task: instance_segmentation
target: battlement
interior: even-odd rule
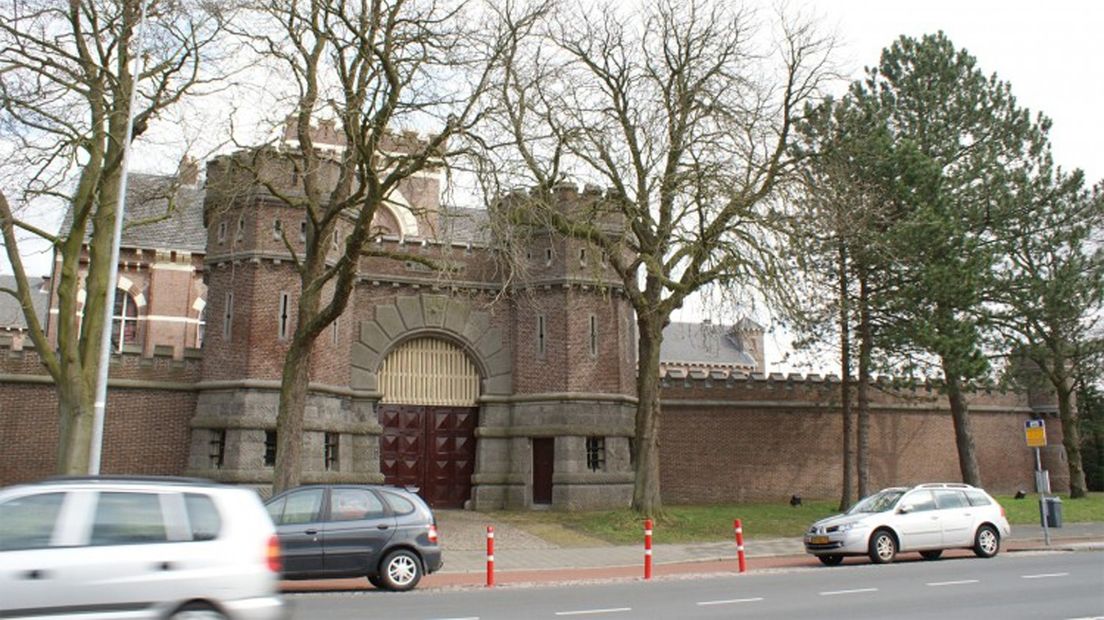
[[[699,387],[703,384],[721,382],[732,385],[740,384],[777,385],[796,387],[820,387],[839,384],[841,380],[837,374],[822,375],[815,373],[747,373],[739,370],[723,369],[689,369],[672,368],[660,372],[660,379],[663,386],[670,389]],[[942,390],[944,383],[941,378],[892,377],[883,375],[875,378],[872,384],[882,390],[895,391],[917,391],[938,392]],[[981,382],[967,387],[968,391],[987,393],[1012,393],[1016,391],[989,383]]]
[[[181,357],[174,357],[172,346],[156,346],[148,355],[135,348],[125,347],[123,352],[113,353],[111,357],[111,378],[183,381],[198,380],[203,355],[201,349],[185,348]],[[0,335],[0,374],[33,376],[45,374],[38,352],[32,341],[26,334],[4,333]]]

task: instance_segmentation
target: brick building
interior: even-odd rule
[[[495,265],[481,211],[445,208],[439,203],[441,172],[432,169],[405,182],[373,221],[376,248],[430,257],[451,267],[446,277],[415,262],[364,257],[349,308],[320,340],[312,359],[303,453],[304,482],[381,482],[413,484],[436,506],[579,508],[628,505],[632,490],[631,440],[635,413],[635,324],[617,280],[578,243],[540,232],[528,240],[526,277],[506,284]],[[303,191],[285,152],[249,150],[209,161],[205,186],[190,161],[172,178],[136,175],[127,199],[128,228],[122,244],[104,458],[104,472],[184,474],[263,487],[271,483],[280,374],[295,316],[298,281],[290,255],[305,243],[303,214],[277,199],[257,175],[288,196]],[[762,328],[749,320],[730,326],[673,324],[665,331],[661,484],[670,502],[735,501],[838,493],[838,387],[831,378],[764,375]],[[930,385],[883,390],[874,413],[874,485],[959,477],[949,411]],[[0,434],[11,449],[0,455],[0,484],[46,475],[53,469],[45,447],[56,432],[56,402],[30,347],[0,335],[0,394],[9,405],[0,410]],[[996,491],[1028,486],[1033,455],[1015,438],[1034,411],[1024,396],[978,394],[973,401],[983,473]],[[600,190],[557,187],[557,202],[570,211],[601,199]],[[339,247],[347,231],[339,229],[332,242]],[[1057,465],[1060,450],[1046,457]]]

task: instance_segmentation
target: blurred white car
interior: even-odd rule
[[[1002,539],[1011,533],[1003,507],[982,489],[959,483],[933,483],[907,487],[888,488],[861,500],[845,513],[816,521],[804,535],[805,550],[829,566],[839,564],[845,556],[868,555],[874,563],[891,563],[898,552],[919,551],[922,557],[929,560],[938,559],[945,548],[971,548],[981,558],[997,556]]]
[[[0,618],[204,618],[265,619],[285,617],[286,610],[278,593],[280,551],[275,529],[255,491],[181,478],[62,478],[0,489]]]

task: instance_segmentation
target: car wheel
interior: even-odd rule
[[[897,552],[897,544],[893,535],[887,530],[879,530],[874,532],[869,543],[869,555],[872,562],[880,564],[889,563],[893,561]]]
[[[975,537],[974,551],[977,556],[983,558],[991,558],[998,554],[1000,547],[1000,538],[998,532],[990,525],[983,525],[977,529]]]
[[[843,559],[843,555],[818,555],[817,557],[819,561],[823,564],[827,566],[836,566],[842,563]]]
[[[929,550],[927,551],[921,551],[920,554],[923,559],[928,560],[938,560],[941,556],[943,552],[942,550]]]
[[[194,602],[183,605],[170,616],[170,620],[225,620],[228,618],[216,608],[209,604],[198,602]]]
[[[391,552],[386,557],[381,565],[380,578],[383,585],[388,589],[396,591],[406,591],[415,587],[420,580],[422,573],[421,562],[417,555],[408,550],[402,549]]]

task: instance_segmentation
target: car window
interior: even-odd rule
[[[319,488],[293,492],[284,497],[282,513],[278,519],[274,516],[274,522],[280,525],[299,524],[317,521],[322,502],[323,489]]]
[[[936,509],[936,504],[931,492],[926,490],[909,493],[902,501],[902,506],[911,505],[911,512],[916,512],[932,510]]]
[[[49,546],[57,519],[65,494],[60,492],[54,492],[15,498],[0,504],[0,551],[8,551],[41,548]]]
[[[989,505],[992,503],[989,497],[984,492],[976,490],[967,490],[966,492],[967,500],[971,506],[984,506]]]
[[[965,494],[961,491],[957,490],[933,490],[936,499],[937,505],[940,509],[960,508],[968,506],[969,504]]]
[[[904,492],[900,490],[894,489],[892,490],[884,490],[861,500],[848,510],[847,514],[870,513],[874,513],[883,512],[892,508]]]
[[[197,541],[213,540],[218,537],[221,525],[221,520],[217,509],[209,496],[200,494],[186,493],[184,496],[185,504],[189,520],[191,532],[191,539]]]
[[[91,545],[107,545],[164,542],[168,541],[159,495],[152,493],[122,492],[101,492],[98,497],[90,542]]]
[[[382,501],[372,492],[365,489],[336,488],[331,490],[330,499],[330,521],[350,521],[383,517],[385,512]]]
[[[415,505],[409,500],[393,493],[383,492],[383,494],[394,513],[399,516],[406,515],[413,513],[416,509]]]

